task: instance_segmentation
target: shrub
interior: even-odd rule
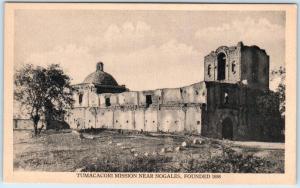
[[[158,172],[162,171],[163,167],[162,167],[164,163],[166,163],[170,162],[172,158],[171,157],[161,156],[148,156],[130,157],[126,159],[123,159],[123,160],[118,157],[117,157],[106,156],[98,160],[94,163],[90,163],[89,165],[89,160],[87,159],[81,162],[81,166],[82,164],[84,166],[82,171],[87,172]]]
[[[192,172],[219,173],[271,173],[271,168],[274,164],[271,162],[265,159],[259,158],[252,155],[249,155],[245,156],[230,149],[226,148],[225,150],[224,148],[224,155],[222,156],[216,156],[209,160],[204,162],[202,160],[201,162],[194,159],[193,159],[188,162],[189,166],[188,172]]]

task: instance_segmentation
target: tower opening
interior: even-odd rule
[[[217,59],[218,63],[217,67],[218,65],[218,69],[217,80],[225,80],[225,76],[226,64],[226,55],[223,53],[219,53]]]

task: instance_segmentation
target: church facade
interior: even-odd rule
[[[75,103],[73,108],[68,110],[68,112],[65,116],[65,121],[74,129],[104,128],[109,129],[120,129],[133,131],[174,133],[193,134],[220,139],[244,140],[276,141],[282,139],[282,123],[279,111],[279,100],[277,106],[274,106],[274,110],[268,114],[262,114],[257,104],[258,98],[270,93],[269,86],[269,57],[265,51],[256,46],[245,46],[241,41],[234,47],[221,46],[204,57],[204,81],[178,88],[170,88],[142,91],[131,91],[123,85],[119,85],[115,79],[109,74],[104,71],[104,66],[102,62],[96,64],[96,72],[89,74],[81,84],[74,85],[75,90],[74,97]]]

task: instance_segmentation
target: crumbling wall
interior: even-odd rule
[[[138,105],[138,92],[125,92],[118,94],[118,97],[119,105]]]
[[[186,87],[182,87],[180,91],[181,91],[182,97],[183,104],[184,103],[206,103],[206,99],[207,93],[205,82],[200,82]]]
[[[100,106],[101,108],[105,108],[113,106],[117,106],[119,105],[118,100],[118,94],[106,93],[102,93],[104,94],[99,94],[98,96],[100,100]],[[107,101],[106,103],[107,98],[109,101],[109,105],[107,105]]]
[[[151,90],[147,91],[139,91],[138,94],[138,105],[141,107],[146,107],[147,105],[146,97],[149,96],[151,96],[152,103],[151,106],[155,106],[162,103],[162,91],[160,90]]]
[[[118,100],[118,94],[111,94],[110,96],[110,100],[111,106],[118,106],[119,105]]]
[[[184,102],[182,100],[181,93],[181,89],[177,88],[173,88],[169,89],[164,89],[162,90],[163,94],[163,104],[173,104],[180,103]]]

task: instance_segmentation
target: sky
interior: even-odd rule
[[[180,87],[203,81],[204,56],[215,50],[220,46],[234,46],[241,40],[246,45],[256,45],[265,50],[270,57],[270,67],[272,69],[285,65],[285,13],[278,11],[204,11],[156,10],[151,11],[101,10],[17,10],[15,14],[14,63],[16,69],[27,63],[44,66],[54,63],[58,63],[72,79],[73,84],[81,83],[85,77],[96,69],[96,63],[100,61],[104,63],[104,70],[112,75],[119,84],[124,84],[131,90],[147,90],[151,89]],[[270,87],[276,87],[276,79]]]

